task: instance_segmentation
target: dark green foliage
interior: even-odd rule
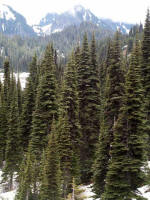
[[[30,65],[30,74],[27,80],[26,87],[24,93],[24,101],[22,107],[21,119],[21,123],[20,128],[22,136],[22,145],[23,151],[27,151],[28,146],[31,132],[32,126],[32,118],[33,112],[35,108],[35,104],[36,92],[38,91],[36,91],[38,83],[38,73],[37,60],[36,56],[34,56],[32,61]],[[18,93],[18,94],[20,97],[18,97],[18,102],[20,102],[21,101],[21,96],[19,90]],[[18,90],[20,86],[18,85]],[[21,109],[20,105],[19,108]],[[19,82],[17,83],[19,84]]]
[[[105,74],[107,71],[106,84],[105,81],[106,87],[107,88],[100,87],[102,88],[104,93],[103,94],[101,108],[101,124],[100,122],[101,127],[99,141],[97,147],[96,157],[93,169],[94,174],[93,179],[94,180],[93,189],[95,191],[96,195],[101,196],[104,191],[106,175],[107,174],[109,158],[110,158],[110,154],[111,144],[113,140],[113,127],[115,124],[118,118],[120,108],[122,104],[122,97],[124,93],[123,83],[124,81],[124,77],[121,62],[121,54],[119,32],[117,32],[113,43],[108,46],[107,61],[106,59],[105,70]]]
[[[56,138],[56,126],[54,120],[53,122],[50,135],[49,134],[49,139],[48,146],[47,146],[44,160],[43,165],[42,175],[42,180],[40,190],[40,200],[60,200],[61,198],[61,187],[60,168],[60,164],[58,154],[58,150]]]
[[[82,137],[81,156],[81,167],[82,181],[86,183],[90,182],[91,174],[91,167],[93,160],[95,148],[95,144],[97,140],[99,132],[99,112],[100,106],[99,108],[100,103],[99,82],[97,67],[95,44],[95,42],[94,37],[91,46],[90,53],[89,50],[87,37],[85,34],[84,38],[81,53],[80,59],[80,63],[78,67],[78,83],[79,105],[79,116],[81,128]]]
[[[9,95],[10,91],[9,88],[10,90],[10,67],[8,59],[6,62],[5,60],[4,67],[4,100],[8,109],[9,109],[10,101],[9,97],[11,96]]]
[[[147,14],[146,20],[145,22],[144,33],[142,45],[142,73],[143,85],[145,92],[144,94],[145,98],[145,103],[146,119],[148,120],[147,127],[147,132],[149,136],[148,140],[148,144],[150,141],[150,133],[149,135],[150,129],[150,96],[150,14],[148,9]],[[150,155],[150,148],[149,150],[149,157]]]
[[[12,100],[10,106],[10,111],[8,121],[8,130],[7,134],[5,159],[6,163],[3,170],[4,174],[4,180],[10,178],[10,188],[12,187],[12,183],[11,183],[14,172],[18,172],[19,170],[20,158],[21,160],[20,153],[20,142],[19,121],[19,117],[18,100],[16,83],[13,76],[12,75],[11,82],[11,86]]]
[[[105,185],[105,181],[108,165],[110,155],[109,154],[109,147],[110,149],[109,138],[110,140],[108,133],[107,127],[105,127],[104,121],[105,120],[101,118],[101,124],[99,140],[97,146],[95,157],[95,161],[93,165],[93,192],[95,193],[95,197],[98,198],[103,194]]]
[[[149,89],[148,90],[149,83],[149,74],[150,66],[149,68],[150,60],[150,44],[149,46],[150,42],[150,14],[148,9],[145,23],[144,32],[144,37],[143,35],[142,49],[143,59],[142,63],[143,81],[144,86],[146,90],[146,96]]]
[[[141,199],[143,198],[138,196],[137,190],[144,185],[145,181],[145,175],[143,169],[146,159],[145,154],[146,147],[144,142],[146,138],[145,129],[145,116],[143,110],[143,91],[141,81],[141,66],[139,62],[139,47],[137,42],[133,53],[131,59],[129,70],[127,74],[126,80],[125,89],[124,103],[121,109],[118,121],[114,125],[113,132],[114,130],[114,138],[111,149],[110,153],[111,157],[107,174],[106,179],[105,191],[103,195],[102,199],[106,200],[113,199],[111,200],[133,199]]]
[[[4,166],[3,165],[3,161],[5,160],[5,154],[6,144],[6,140],[7,136],[6,138],[8,128],[7,117],[6,104],[4,100],[4,89],[3,85],[1,85],[0,98],[0,167]]]
[[[108,67],[107,71],[108,75],[107,74],[106,92],[107,104],[105,110],[105,115],[107,119],[108,120],[106,120],[110,127],[110,131],[111,130],[114,123],[117,119],[119,111],[122,101],[122,96],[124,92],[123,88],[124,78],[124,77],[121,60],[120,38],[120,33],[118,32],[117,32],[113,43],[113,47],[111,47],[108,60],[107,62]],[[111,132],[110,135],[111,137]]]
[[[10,103],[10,81],[11,83],[10,76],[10,67],[9,62],[7,59],[4,64],[4,81],[3,86],[1,83],[0,99],[1,97],[0,108],[1,106],[0,115],[0,127],[1,125],[0,132],[0,139],[1,143],[0,150],[0,164],[2,167],[2,161],[6,160],[5,159],[6,142],[7,138],[7,134],[9,127],[8,128],[9,123],[8,121],[9,117]]]
[[[68,193],[72,192],[72,188],[73,170],[73,164],[74,154],[72,147],[71,131],[71,126],[69,122],[69,118],[66,111],[62,111],[59,119],[58,130],[58,134],[57,138],[58,144],[58,149],[60,160],[60,165],[62,181],[62,194],[63,198],[66,198],[68,194]]]
[[[38,159],[40,159],[40,155],[43,150],[46,146],[48,142],[48,138],[47,137],[50,131],[51,131],[51,127],[52,119],[57,117],[57,107],[58,107],[56,103],[56,77],[55,68],[51,46],[49,45],[46,50],[45,55],[43,62],[40,76],[39,81],[39,86],[38,84],[36,99],[35,110],[33,114],[32,126],[31,143],[30,142],[31,147],[31,151],[37,155]]]
[[[20,117],[21,116],[22,108],[22,92],[20,80],[19,75],[18,77],[17,84],[17,88],[18,102],[19,116]]]
[[[74,55],[72,55],[66,67],[66,70],[64,76],[64,81],[62,90],[62,94],[61,107],[66,110],[68,116],[69,126],[70,124],[71,147],[73,151],[73,154],[74,160],[72,161],[74,166],[73,167],[73,176],[74,176],[76,181],[78,180],[79,182],[80,172],[80,154],[81,132],[79,122],[79,104],[78,100],[77,83],[77,69],[75,64]]]
[[[35,192],[33,182],[34,182],[34,178],[33,174],[35,174],[35,159],[33,155],[32,156],[29,149],[29,152],[25,155],[23,160],[20,166],[19,181],[19,187],[16,195],[15,200],[28,200],[26,199],[32,200],[36,199],[37,196]]]

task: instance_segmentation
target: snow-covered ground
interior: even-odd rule
[[[84,191],[82,195],[84,198],[85,196],[85,200],[94,200],[93,195],[94,197],[94,193],[92,191],[92,185],[87,185],[89,186],[83,186],[80,188],[84,190]],[[16,190],[14,190],[12,191],[4,193],[1,193],[0,196],[0,200],[15,200]],[[143,197],[148,198],[146,199],[150,200],[150,192],[145,192],[149,189],[147,188],[149,187],[145,186],[141,188],[140,187],[140,191]]]
[[[26,80],[29,75],[29,73],[25,72],[21,72],[23,73],[19,73],[19,76],[21,84],[22,89],[24,89],[25,88]],[[4,77],[4,73],[0,73],[0,80],[3,81]],[[17,72],[16,74],[15,72],[14,75],[17,81],[18,76]]]
[[[14,200],[15,199],[16,191],[17,190],[14,190],[9,192],[3,193],[1,193],[0,196],[0,200]]]
[[[86,200],[93,200],[94,193],[92,191],[92,184],[87,186],[83,186],[79,187],[85,192],[82,193],[82,197],[85,197]]]
[[[15,180],[16,179],[16,175],[14,175],[13,182],[14,183],[13,186],[13,190],[8,192],[3,192],[7,189],[5,188],[7,185],[7,183],[1,183],[2,179],[2,172],[0,169],[0,200],[14,200],[15,198],[16,193],[18,185]]]
[[[15,183],[15,175],[14,177],[14,190],[13,190],[9,192],[4,192],[3,193],[4,189],[2,184],[0,184],[0,200],[15,200],[15,197],[17,189],[17,183]],[[80,186],[80,190],[81,188],[83,192],[82,194],[82,198],[83,196],[85,200],[94,200],[93,195],[94,197],[94,193],[92,191],[92,184],[85,186]],[[147,200],[150,200],[150,186],[144,186],[139,189],[139,191],[143,197],[147,198]],[[0,169],[0,183],[2,180],[2,172]],[[150,162],[148,162],[148,166],[150,169]],[[101,200],[99,199],[98,199],[96,200]],[[134,198],[133,200],[135,200]]]

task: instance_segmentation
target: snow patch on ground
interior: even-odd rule
[[[16,191],[17,190],[14,190],[12,191],[0,194],[0,200],[14,200],[15,199]]]
[[[85,200],[94,200],[94,193],[92,191],[92,183],[91,185],[85,186],[83,186],[79,187],[85,191],[82,194],[82,198],[83,196]],[[14,190],[9,192],[3,193],[1,193],[0,196],[0,200],[15,200],[16,191],[18,190]],[[148,199],[149,200],[150,200],[150,192],[146,192],[149,190],[150,191],[148,186],[145,186],[139,189],[140,193],[141,191],[142,196]],[[101,199],[96,199],[99,200]]]
[[[6,188],[5,188],[7,184],[8,183],[1,183],[2,179],[2,170],[0,170],[0,200],[15,200],[15,196],[17,191],[18,185],[15,180],[16,180],[17,174],[16,173],[14,174],[13,183],[13,190],[8,192],[4,192]]]
[[[96,195],[92,192],[92,184],[91,184],[87,186],[83,186],[79,187],[85,192],[82,193],[82,197],[85,197],[86,200],[94,200],[94,197],[92,196]],[[98,199],[97,198],[97,200],[98,200]]]
[[[141,192],[142,196],[148,199],[149,200],[150,200],[150,187],[148,186],[144,186],[138,190]]]

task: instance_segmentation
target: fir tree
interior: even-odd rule
[[[8,128],[6,146],[6,163],[4,169],[3,168],[4,174],[4,180],[10,178],[10,190],[13,186],[12,185],[12,180],[14,172],[18,172],[19,170],[19,165],[21,157],[20,156],[20,143],[19,124],[19,117],[18,100],[16,84],[14,77],[12,75],[11,83],[11,87],[13,90],[11,91],[13,95],[10,107],[10,113],[8,121]]]
[[[37,60],[36,56],[34,56],[30,65],[30,71],[29,69],[30,74],[28,78],[27,79],[26,87],[24,93],[24,101],[22,107],[21,119],[21,123],[20,128],[22,136],[22,147],[24,151],[27,151],[28,146],[31,133],[32,125],[32,118],[33,112],[35,108],[35,103],[36,91],[38,83],[38,73]],[[21,97],[20,97],[18,99],[19,103],[21,101]],[[20,90],[19,87],[20,87],[18,84],[18,89],[19,90]],[[18,90],[18,92],[19,97],[20,96],[19,94],[20,93]],[[18,83],[19,85],[19,82]]]
[[[37,155],[37,157],[40,161],[40,157],[41,153],[46,146],[48,142],[48,135],[51,130],[51,126],[53,117],[57,119],[57,114],[56,93],[56,78],[55,69],[52,51],[50,44],[46,49],[42,68],[43,74],[40,75],[38,88],[37,89],[36,102],[35,106],[35,110],[33,114],[32,127],[31,139],[30,143],[32,152]]]
[[[8,122],[9,117],[10,103],[11,102],[10,99],[10,67],[9,62],[7,59],[4,64],[4,81],[3,85],[1,84],[0,101],[0,108],[1,106],[0,115],[0,148],[0,165],[3,166],[3,162],[5,159],[6,142],[7,138],[8,126],[9,123]]]
[[[19,118],[21,116],[22,108],[22,92],[20,80],[19,75],[18,78],[17,83],[17,87],[18,101],[19,114]]]
[[[73,165],[73,174],[77,182],[77,179],[79,182],[80,172],[80,145],[81,135],[79,121],[79,106],[77,88],[77,71],[74,58],[74,55],[72,55],[67,65],[66,70],[64,76],[64,81],[63,85],[62,94],[61,107],[66,110],[67,113],[70,126],[71,139],[73,152],[74,156]]]
[[[92,174],[91,171],[91,167],[93,160],[95,148],[95,143],[97,140],[99,132],[99,107],[100,103],[99,92],[99,83],[97,69],[96,53],[95,46],[95,42],[94,37],[91,45],[91,49],[90,53],[89,50],[87,37],[85,34],[83,41],[83,42],[80,59],[80,63],[78,67],[78,82],[79,104],[79,116],[81,128],[82,137],[81,156],[81,161],[82,181],[86,183],[89,182]]]
[[[147,95],[148,90],[147,86],[148,88],[149,82],[149,72],[150,68],[149,70],[150,58],[149,60],[150,56],[150,44],[149,46],[150,42],[150,17],[149,8],[147,11],[146,21],[145,22],[144,32],[142,46],[142,58],[143,56],[142,64],[142,68],[143,82],[144,86],[146,89],[146,95]]]
[[[145,90],[144,97],[145,95],[145,103],[146,119],[148,120],[147,123],[147,132],[149,136],[148,141],[149,144],[150,140],[150,136],[149,132],[150,128],[150,95],[150,62],[150,14],[148,9],[145,23],[144,32],[142,46],[142,72],[143,86]],[[150,155],[150,149],[148,149],[149,153]]]
[[[8,60],[6,60],[4,64],[4,100],[6,104],[7,108],[8,109],[9,109],[10,101],[9,96],[10,98],[9,92],[10,94],[10,65]]]
[[[132,54],[130,66],[127,75],[126,80],[124,101],[119,118],[114,127],[114,139],[112,143],[112,148],[110,152],[111,158],[106,179],[105,191],[103,195],[102,199],[122,200],[123,199],[143,199],[137,192],[140,187],[144,185],[145,179],[144,171],[141,169],[144,167],[146,159],[145,152],[146,147],[145,142],[146,137],[145,130],[145,116],[143,110],[143,90],[141,82],[141,67],[139,61],[139,46],[137,41],[136,46]]]
[[[108,164],[110,156],[111,142],[112,144],[113,138],[113,127],[115,124],[118,118],[120,108],[122,104],[122,97],[124,93],[124,86],[123,88],[124,77],[121,62],[121,54],[120,45],[119,32],[117,32],[114,39],[113,44],[109,45],[106,63],[107,72],[106,87],[104,91],[104,97],[102,98],[103,102],[102,101],[103,105],[101,105],[101,121],[100,125],[101,125],[99,140],[97,147],[96,157],[93,168],[93,181],[94,179],[93,189],[96,194],[96,195],[101,196],[104,191],[105,184],[107,171],[108,171]]]
[[[17,193],[15,197],[15,200],[29,200],[29,199],[33,200],[37,198],[37,196],[34,191],[33,178],[34,180],[33,174],[35,174],[35,167],[33,167],[35,162],[35,159],[33,155],[32,155],[30,150],[25,155],[20,166],[19,179],[19,187]],[[30,149],[30,147],[28,148]]]
[[[58,155],[58,151],[56,137],[56,126],[54,120],[53,122],[50,135],[49,136],[49,140],[48,145],[46,149],[46,153],[45,158],[43,164],[44,164],[43,169],[42,176],[43,174],[42,179],[40,191],[40,200],[57,200],[61,199],[61,188],[60,169],[60,164]]]
[[[7,136],[8,126],[8,122],[7,118],[8,114],[7,113],[8,111],[6,109],[6,102],[4,100],[4,89],[3,85],[1,85],[0,98],[0,167],[3,167],[3,161],[5,160],[5,156],[6,142]]]
[[[62,181],[62,197],[65,198],[66,198],[69,193],[72,192],[72,188],[73,170],[73,161],[74,157],[73,153],[71,135],[71,127],[70,125],[68,116],[66,111],[64,110],[60,112],[62,113],[61,114],[59,118],[57,142],[58,142],[58,149],[60,160],[60,165]]]

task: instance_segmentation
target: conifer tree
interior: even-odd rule
[[[33,112],[35,108],[35,103],[36,91],[38,83],[38,71],[37,60],[36,56],[34,56],[30,65],[29,73],[30,72],[28,79],[27,77],[27,81],[26,86],[24,93],[24,102],[22,108],[21,118],[21,122],[20,129],[22,137],[22,146],[24,151],[27,151],[28,146],[29,142],[30,134],[31,136],[32,122],[32,118]],[[18,98],[18,101],[21,101],[20,98]],[[18,85],[18,91],[20,86]],[[20,96],[19,94],[19,90],[18,93],[19,97]],[[19,82],[17,83],[19,84]]]
[[[58,149],[60,160],[60,165],[62,181],[62,197],[65,198],[66,198],[68,194],[72,192],[72,188],[73,170],[73,161],[74,157],[73,153],[71,135],[71,127],[70,125],[68,116],[66,111],[62,109],[61,113],[60,117],[59,117],[57,142],[58,142]]]
[[[69,61],[66,67],[66,70],[64,76],[64,81],[62,90],[62,94],[61,107],[66,110],[68,117],[70,128],[71,138],[73,153],[74,155],[73,166],[74,164],[73,169],[74,173],[73,174],[76,181],[78,180],[79,182],[80,172],[80,151],[81,135],[79,121],[79,106],[77,88],[77,69],[75,63],[74,56],[72,53],[72,56]]]
[[[33,114],[32,126],[31,141],[30,140],[31,149],[32,153],[36,154],[39,161],[41,156],[41,153],[46,146],[48,142],[48,135],[51,130],[51,126],[53,117],[57,119],[57,107],[58,107],[56,103],[56,77],[54,61],[52,51],[51,45],[49,45],[46,49],[44,58],[43,62],[42,71],[44,73],[40,75],[39,80],[39,86],[38,84],[36,99],[35,110]]]
[[[33,174],[35,174],[35,167],[32,166],[35,166],[35,157],[32,155],[30,150],[24,155],[24,157],[20,166],[19,179],[19,187],[16,196],[15,195],[15,200],[33,200],[37,198],[37,195],[34,190],[34,184],[33,186],[34,180],[33,182],[34,177]],[[30,147],[28,148],[30,149]]]
[[[148,8],[147,13],[145,24],[144,31],[142,46],[142,58],[143,56],[142,63],[142,67],[143,83],[145,85],[143,85],[146,89],[146,95],[147,95],[149,83],[149,69],[150,71],[149,67],[150,59],[149,60],[150,56],[150,44],[149,46],[150,42],[150,13]]]
[[[8,60],[6,60],[4,64],[4,98],[7,108],[8,109],[9,109],[10,101],[9,97],[11,96],[9,95],[10,89],[10,65]]]
[[[6,104],[5,104],[6,102],[4,100],[4,88],[2,84],[1,83],[0,99],[0,167],[3,167],[3,161],[5,160],[5,156],[6,142],[8,127],[7,124],[8,126],[7,119],[7,115]]]
[[[90,51],[90,78],[89,76],[90,82],[90,96],[91,94],[90,103],[92,105],[89,105],[92,128],[91,132],[92,134],[89,142],[91,143],[89,144],[93,143],[93,147],[96,142],[97,144],[98,138],[100,127],[100,103],[101,105],[100,98],[100,88],[99,73],[97,60],[96,51],[96,43],[94,34],[91,42]],[[95,147],[93,150],[93,155],[95,152]]]
[[[93,160],[95,148],[95,144],[97,140],[99,132],[99,107],[100,103],[99,92],[99,85],[97,69],[97,65],[95,49],[95,42],[94,37],[91,46],[91,50],[89,51],[87,36],[85,34],[83,41],[83,42],[80,59],[80,63],[78,67],[78,83],[79,105],[79,116],[81,128],[82,137],[81,156],[81,161],[82,181],[86,183],[90,182],[91,174],[91,167]]]
[[[3,166],[3,162],[5,159],[6,142],[7,138],[8,126],[9,113],[10,107],[10,67],[9,62],[7,59],[4,64],[4,81],[3,86],[1,83],[0,102],[1,100],[0,108],[1,106],[0,115],[0,144],[1,142],[0,151],[0,165]]]
[[[5,159],[6,163],[4,169],[3,168],[4,174],[4,181],[6,178],[6,180],[10,178],[10,190],[13,186],[12,185],[12,180],[14,172],[18,172],[19,171],[20,157],[20,143],[19,124],[19,117],[18,100],[16,84],[15,79],[12,75],[11,82],[11,87],[12,91],[11,92],[13,96],[12,95],[12,99],[10,107],[10,112],[8,122],[8,128],[6,144],[6,157]]]
[[[145,108],[147,123],[147,131],[149,136],[148,137],[148,145],[150,141],[150,136],[149,132],[150,128],[150,95],[150,14],[148,9],[145,23],[144,32],[142,46],[142,72],[143,86],[145,90],[144,97],[145,95]],[[150,150],[148,147],[149,155],[150,157]]]
[[[60,166],[59,157],[56,138],[56,128],[55,121],[53,121],[50,135],[49,136],[49,140],[48,145],[46,149],[45,158],[43,164],[42,180],[40,190],[40,200],[60,200],[61,198],[61,185],[60,170]]]
[[[120,112],[119,118],[114,127],[114,139],[112,143],[112,148],[110,152],[111,157],[107,174],[106,179],[105,191],[101,199],[107,200],[112,199],[112,200],[133,199],[144,199],[137,192],[140,187],[144,185],[145,177],[144,170],[141,168],[144,167],[146,159],[145,152],[146,147],[145,143],[146,139],[145,128],[145,116],[143,110],[143,90],[141,82],[141,68],[139,56],[140,55],[138,42],[136,42],[136,46],[132,54],[131,61],[127,75],[126,79],[125,90],[124,102]]]
[[[118,119],[119,111],[121,107],[122,103],[122,98],[124,94],[124,86],[123,88],[124,77],[121,62],[121,54],[120,45],[119,32],[116,33],[112,46],[111,43],[109,46],[107,58],[106,62],[107,72],[105,94],[103,102],[103,104],[101,107],[101,121],[100,125],[101,125],[99,140],[97,147],[96,158],[93,167],[93,179],[94,183],[93,185],[93,189],[96,194],[96,196],[100,197],[104,191],[105,184],[107,171],[108,171],[108,164],[110,156],[111,142],[112,144],[113,138],[113,127]]]
[[[19,118],[21,116],[22,108],[22,92],[20,80],[19,75],[18,78],[17,83],[17,87],[18,101],[19,114]]]

